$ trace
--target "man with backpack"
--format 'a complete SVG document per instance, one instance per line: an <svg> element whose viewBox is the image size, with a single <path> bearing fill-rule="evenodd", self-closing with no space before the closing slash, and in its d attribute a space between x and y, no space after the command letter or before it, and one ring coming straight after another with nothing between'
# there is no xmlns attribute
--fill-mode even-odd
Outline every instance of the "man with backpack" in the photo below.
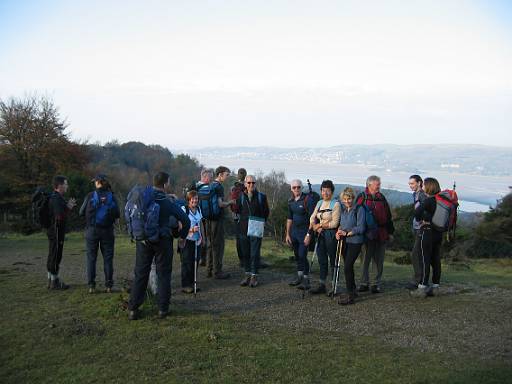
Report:
<svg viewBox="0 0 512 384"><path fill-rule="evenodd" d="M418 234L422 223L413 217L412 228L414 234L415 240L412 252L411 253L411 260L413 268L413 277L411 282L407 284L407 289L412 290L417 289L422 277L420 265L419 266L421 255L421 240ZM413 194L413 202L415 211L423 203L427 196L423 189L423 181L421 177L415 174L410 176L408 184Z"/></svg>
<svg viewBox="0 0 512 384"><path fill-rule="evenodd" d="M79 215L86 218L86 232L85 236L86 242L88 291L91 295L96 292L96 263L98 252L98 248L100 248L104 261L105 287L107 293L111 293L113 285L113 267L114 245L115 240L114 231L114 223L120 216L119 205L116 198L113 193L109 182L104 174L98 174L93 180L95 187L95 191L89 193L86 197L79 211Z"/></svg>
<svg viewBox="0 0 512 384"><path fill-rule="evenodd" d="M205 222L205 233L207 240L207 277L214 277L217 279L227 279L231 275L222 271L223 266L224 246L225 241L224 234L224 209L234 203L233 201L224 201L224 190L222 183L229 177L230 171L227 167L219 166L215 171L216 178L212 183L208 184L202 183L198 183L197 190L200 202L200 206Z"/></svg>
<svg viewBox="0 0 512 384"><path fill-rule="evenodd" d="M357 205L362 205L365 209L367 228L365 245L366 251L363 264L363 268L361 282L358 291L364 292L369 290L370 282L369 270L370 262L373 262L373 267L376 271L375 278L371 287L371 293L382 293L382 286L381 288L386 243L394 232L394 227L390 207L385 197L380 191L381 181L378 176L372 175L367 178L365 191L359 194L356 200Z"/></svg>
<svg viewBox="0 0 512 384"><path fill-rule="evenodd" d="M68 182L65 176L58 175L53 178L53 191L50 195L43 213L47 216L46 220L49 225L47 229L47 235L49 242L49 251L47 260L48 282L48 289L55 290L64 290L70 287L59 278L59 269L63 254L63 247L65 239L66 223L68 214L76 206L76 200L72 197L66 202L63 196L68 191Z"/></svg>
<svg viewBox="0 0 512 384"><path fill-rule="evenodd" d="M153 187L147 187L143 190L132 189L129 195L125 210L125 215L131 235L136 241L136 259L133 284L129 301L129 320L136 320L139 316L138 308L143 303L147 287L152 262L155 258L158 281L158 296L159 318L165 318L168 313L170 294L170 284L173 253L173 239L170 226L170 219L172 215L182 224L178 235L182 239L186 239L190 228L190 221L187 214L175 203L170 200L165 191L169 183L169 174L159 171L153 178Z"/></svg>
<svg viewBox="0 0 512 384"><path fill-rule="evenodd" d="M296 286L300 289L306 290L310 288L309 281L309 262L307 258L308 248L304 243L309 230L309 221L317 203L318 199L314 198L312 194L306 194L302 191L303 187L302 180L291 180L291 188L292 196L288 202L288 214L286 226L286 243L293 248L297 269L297 277L293 280L289 282L289 286Z"/></svg>
<svg viewBox="0 0 512 384"><path fill-rule="evenodd" d="M256 187L256 178L252 174L245 177L245 183L246 191L236 200L237 209L240 215L239 224L240 244L245 270L245 276L239 285L244 286L249 286L253 288L258 285L257 277L260 264L260 254L265 222L269 215L269 209L266 195L258 191Z"/></svg>

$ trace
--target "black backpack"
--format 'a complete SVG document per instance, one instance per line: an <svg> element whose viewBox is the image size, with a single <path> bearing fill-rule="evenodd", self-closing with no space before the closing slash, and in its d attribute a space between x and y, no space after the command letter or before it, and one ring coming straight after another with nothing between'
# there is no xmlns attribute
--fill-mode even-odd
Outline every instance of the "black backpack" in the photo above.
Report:
<svg viewBox="0 0 512 384"><path fill-rule="evenodd" d="M50 211L50 201L51 193L47 192L43 187L38 187L32 197L32 217L34 224L41 226L43 228L50 228L52 221Z"/></svg>

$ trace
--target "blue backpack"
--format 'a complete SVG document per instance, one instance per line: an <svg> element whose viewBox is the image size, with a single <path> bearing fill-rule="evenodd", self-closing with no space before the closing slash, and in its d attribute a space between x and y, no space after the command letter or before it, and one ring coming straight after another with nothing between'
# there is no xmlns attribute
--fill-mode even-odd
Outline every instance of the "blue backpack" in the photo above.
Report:
<svg viewBox="0 0 512 384"><path fill-rule="evenodd" d="M378 235L378 225L372 210L366 203L366 195L363 191L356 199L356 206L360 206L364 209L365 213L365 217L366 227L365 237L369 240L373 240L377 239Z"/></svg>
<svg viewBox="0 0 512 384"><path fill-rule="evenodd" d="M214 182L210 184L205 184L197 183L197 191L199 199L199 206L203 215L205 219L213 220L218 219L221 213L221 209L219 205L218 200L219 196L216 192L216 188L220 185L218 182Z"/></svg>
<svg viewBox="0 0 512 384"><path fill-rule="evenodd" d="M159 226L159 222L160 206L155 199L153 186L134 186L128 195L124 213L128 228L128 231L131 236L132 240L139 241L145 241L156 242L160 239Z"/></svg>
<svg viewBox="0 0 512 384"><path fill-rule="evenodd" d="M113 196L112 192L107 192L105 196L100 197L97 191L94 191L91 200L91 204L94 211L94 225L107 226L111 226L114 221L112 213L117 206Z"/></svg>

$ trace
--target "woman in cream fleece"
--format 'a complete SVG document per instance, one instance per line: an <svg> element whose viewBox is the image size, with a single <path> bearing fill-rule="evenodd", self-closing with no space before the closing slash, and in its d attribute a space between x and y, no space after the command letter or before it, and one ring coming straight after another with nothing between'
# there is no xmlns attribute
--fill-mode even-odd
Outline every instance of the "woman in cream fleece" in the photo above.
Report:
<svg viewBox="0 0 512 384"><path fill-rule="evenodd" d="M337 247L336 232L340 221L341 207L339 202L334 198L333 193L335 188L331 180L324 180L321 185L321 193L322 199L318 202L310 219L310 232L314 232L318 235L317 254L320 270L319 285L310 291L313 294L326 293L326 279L328 275L328 260L332 274L334 267ZM309 231L304 244L309 245L310 239ZM332 288L328 295L332 294Z"/></svg>

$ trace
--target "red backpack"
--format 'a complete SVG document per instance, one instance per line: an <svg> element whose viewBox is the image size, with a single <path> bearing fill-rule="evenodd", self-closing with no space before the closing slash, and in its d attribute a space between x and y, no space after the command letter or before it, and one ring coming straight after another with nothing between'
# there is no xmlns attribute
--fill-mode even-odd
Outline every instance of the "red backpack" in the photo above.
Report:
<svg viewBox="0 0 512 384"><path fill-rule="evenodd" d="M458 197L455 190L443 190L435 195L436 207L432 220L432 224L435 229L441 232L451 232L455 230L457 219Z"/></svg>

